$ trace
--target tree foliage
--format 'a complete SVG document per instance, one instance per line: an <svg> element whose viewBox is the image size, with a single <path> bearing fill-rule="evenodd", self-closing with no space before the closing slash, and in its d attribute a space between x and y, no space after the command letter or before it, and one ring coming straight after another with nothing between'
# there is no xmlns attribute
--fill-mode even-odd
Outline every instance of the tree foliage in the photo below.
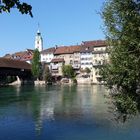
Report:
<svg viewBox="0 0 140 140"><path fill-rule="evenodd" d="M32 12L32 6L24 2L22 3L21 4L20 0L0 0L0 13L5 12L9 12L10 14L11 9L14 8L18 9L20 13L24 14L28 14L32 17L33 17Z"/></svg>
<svg viewBox="0 0 140 140"><path fill-rule="evenodd" d="M41 68L40 59L40 53L37 48L36 50L34 50L32 64L32 73L34 77L39 78Z"/></svg>
<svg viewBox="0 0 140 140"><path fill-rule="evenodd" d="M115 104L119 110L121 112L125 114L136 114L137 110L139 110L140 108L140 97L138 93L135 91L137 91L140 84L140 25L139 27L140 19L140 4L135 3L133 0L108 0L104 5L103 12L102 10L102 15L104 22L105 27L105 31L109 46L113 46L110 50L110 63L104 66L104 67L101 71L101 72L106 83L109 88L112 89L113 96L115 100ZM129 110L132 109L132 111Z"/></svg>
<svg viewBox="0 0 140 140"><path fill-rule="evenodd" d="M43 72L43 79L47 82L52 82L52 76L48 66L45 66Z"/></svg>
<svg viewBox="0 0 140 140"><path fill-rule="evenodd" d="M85 71L88 75L91 71L87 66L85 69Z"/></svg>
<svg viewBox="0 0 140 140"><path fill-rule="evenodd" d="M63 75L64 76L69 78L73 78L75 75L73 67L70 65L63 65L62 69Z"/></svg>

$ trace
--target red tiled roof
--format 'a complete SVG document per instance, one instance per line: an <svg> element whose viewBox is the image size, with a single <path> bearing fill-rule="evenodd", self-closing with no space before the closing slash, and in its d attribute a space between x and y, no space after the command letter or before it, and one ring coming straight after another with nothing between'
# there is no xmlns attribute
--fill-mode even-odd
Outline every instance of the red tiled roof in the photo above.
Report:
<svg viewBox="0 0 140 140"><path fill-rule="evenodd" d="M29 61L33 59L33 55L25 55L19 60L24 61Z"/></svg>
<svg viewBox="0 0 140 140"><path fill-rule="evenodd" d="M26 54L26 51L22 51L24 52L17 52L14 54L12 55L16 56L21 57Z"/></svg>
<svg viewBox="0 0 140 140"><path fill-rule="evenodd" d="M21 58L22 61L26 61L34 59L33 58L33 52L28 50Z"/></svg>
<svg viewBox="0 0 140 140"><path fill-rule="evenodd" d="M94 41L83 41L82 44L83 45L88 47L93 46L91 47L95 46L93 47L100 46L106 46L107 45L105 40L96 40Z"/></svg>
<svg viewBox="0 0 140 140"><path fill-rule="evenodd" d="M81 46L81 48L80 52L92 52L93 50L93 46L83 46L85 45Z"/></svg>
<svg viewBox="0 0 140 140"><path fill-rule="evenodd" d="M54 48L49 48L42 51L41 50L41 54L45 54L54 53L55 52L55 48L53 47Z"/></svg>
<svg viewBox="0 0 140 140"><path fill-rule="evenodd" d="M70 46L70 48L73 53L76 52L80 52L81 46L82 45L77 45L73 46Z"/></svg>
<svg viewBox="0 0 140 140"><path fill-rule="evenodd" d="M80 52L80 47L82 46L78 45L74 45L76 46L68 46L58 47L55 52L54 54L57 54L55 55L60 54L68 54L76 52Z"/></svg>
<svg viewBox="0 0 140 140"><path fill-rule="evenodd" d="M33 57L33 51L28 49L27 51L19 52L17 52L11 55L12 56L11 59L17 60L26 61L31 60Z"/></svg>
<svg viewBox="0 0 140 140"><path fill-rule="evenodd" d="M51 60L52 63L57 62L64 62L64 59L62 58L55 58Z"/></svg>
<svg viewBox="0 0 140 140"><path fill-rule="evenodd" d="M30 70L31 69L31 65L26 62L22 61L16 60L5 58L0 58L0 67L9 68L14 68L21 69L25 69Z"/></svg>

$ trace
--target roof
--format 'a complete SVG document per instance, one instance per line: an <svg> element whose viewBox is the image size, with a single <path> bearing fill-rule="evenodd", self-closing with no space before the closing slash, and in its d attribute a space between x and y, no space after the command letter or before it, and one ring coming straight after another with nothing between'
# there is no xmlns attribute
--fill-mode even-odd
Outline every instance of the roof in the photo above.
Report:
<svg viewBox="0 0 140 140"><path fill-rule="evenodd" d="M33 51L28 49L24 55L19 59L22 61L29 61L33 59Z"/></svg>
<svg viewBox="0 0 140 140"><path fill-rule="evenodd" d="M23 69L31 70L31 65L26 62L22 61L16 60L5 58L0 58L0 68L3 68L1 67L6 68L10 68Z"/></svg>
<svg viewBox="0 0 140 140"><path fill-rule="evenodd" d="M54 54L56 55L61 54L71 54L75 52L80 52L80 50L81 46L79 45L75 45L73 46L68 46L58 47L55 52Z"/></svg>
<svg viewBox="0 0 140 140"><path fill-rule="evenodd" d="M33 56L33 50L29 49L27 49L27 51L16 52L16 53L10 55L10 54L5 55L3 58L10 58L15 60L28 61L32 60Z"/></svg>
<svg viewBox="0 0 140 140"><path fill-rule="evenodd" d="M53 59L52 59L51 63L58 62L64 62L64 59L62 58L55 58Z"/></svg>
<svg viewBox="0 0 140 140"><path fill-rule="evenodd" d="M26 55L22 56L20 60L23 61L29 61L33 59L33 55L25 54Z"/></svg>
<svg viewBox="0 0 140 140"><path fill-rule="evenodd" d="M12 59L12 55L10 54L4 54L6 55L2 57L5 58L7 58Z"/></svg>
<svg viewBox="0 0 140 140"><path fill-rule="evenodd" d="M55 48L53 47L54 48L49 48L42 51L41 50L41 54L45 54L54 53L55 52Z"/></svg>
<svg viewBox="0 0 140 140"><path fill-rule="evenodd" d="M80 52L81 49L81 45L73 45L75 46L70 46L70 48L73 53L76 52Z"/></svg>
<svg viewBox="0 0 140 140"><path fill-rule="evenodd" d="M34 50L32 49L27 49L28 52L32 52L33 54Z"/></svg>
<svg viewBox="0 0 140 140"><path fill-rule="evenodd" d="M22 52L17 52L12 55L16 56L21 57L26 54L26 51L20 51Z"/></svg>
<svg viewBox="0 0 140 140"><path fill-rule="evenodd" d="M87 52L92 52L93 50L93 46L82 46L80 52L84 53Z"/></svg>
<svg viewBox="0 0 140 140"><path fill-rule="evenodd" d="M105 40L96 40L92 41L83 41L82 44L83 45L88 47L93 46L91 47L95 46L93 47L106 46L107 45Z"/></svg>

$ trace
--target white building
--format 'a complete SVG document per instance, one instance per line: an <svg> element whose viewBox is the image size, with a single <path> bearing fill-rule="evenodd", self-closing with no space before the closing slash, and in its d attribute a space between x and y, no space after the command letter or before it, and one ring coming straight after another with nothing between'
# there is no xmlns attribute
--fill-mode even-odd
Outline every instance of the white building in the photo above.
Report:
<svg viewBox="0 0 140 140"><path fill-rule="evenodd" d="M55 48L49 48L47 49L46 49L40 52L41 56L41 62L48 63L49 64L54 57Z"/></svg>
<svg viewBox="0 0 140 140"><path fill-rule="evenodd" d="M83 46L85 45L81 46L81 52L80 50L81 60L81 69L85 70L83 69L87 68L92 69L92 53L93 47L91 46Z"/></svg>
<svg viewBox="0 0 140 140"><path fill-rule="evenodd" d="M40 53L43 49L43 41L40 31L38 29L35 39L35 49L39 49L38 50Z"/></svg>

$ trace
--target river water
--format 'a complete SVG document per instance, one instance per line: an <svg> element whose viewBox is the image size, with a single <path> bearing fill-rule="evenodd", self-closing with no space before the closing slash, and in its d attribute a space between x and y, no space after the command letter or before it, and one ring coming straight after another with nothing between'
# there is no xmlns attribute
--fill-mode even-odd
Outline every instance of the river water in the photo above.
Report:
<svg viewBox="0 0 140 140"><path fill-rule="evenodd" d="M96 85L80 85L76 86L62 85L61 86L33 87L35 86L9 87L1 87L0 90L0 140L140 140L140 118L138 117L133 118L125 123L119 123L114 120L114 116L112 114L109 110L110 105L104 95L108 94L106 89L102 86Z"/></svg>

